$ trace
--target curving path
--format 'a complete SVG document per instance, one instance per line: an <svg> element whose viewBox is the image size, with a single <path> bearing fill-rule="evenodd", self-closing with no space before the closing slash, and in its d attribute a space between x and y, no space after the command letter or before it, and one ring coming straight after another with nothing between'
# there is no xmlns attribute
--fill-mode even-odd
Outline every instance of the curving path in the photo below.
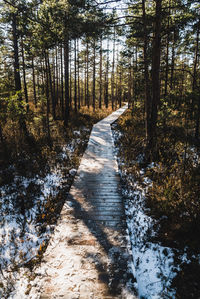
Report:
<svg viewBox="0 0 200 299"><path fill-rule="evenodd" d="M120 298L137 298L133 295L132 284L132 278L128 268L130 264L130 257L126 239L126 226L122 198L120 194L120 182L117 165L116 161L113 154L113 145L112 134L110 125L127 109L127 105L121 108L93 126L89 141L88 146L84 154L79 168L66 202L62 210L59 222L54 234L45 254L44 259L42 264L43 274L40 278L40 299L58 298L69 299L81 298L85 299Z"/></svg>

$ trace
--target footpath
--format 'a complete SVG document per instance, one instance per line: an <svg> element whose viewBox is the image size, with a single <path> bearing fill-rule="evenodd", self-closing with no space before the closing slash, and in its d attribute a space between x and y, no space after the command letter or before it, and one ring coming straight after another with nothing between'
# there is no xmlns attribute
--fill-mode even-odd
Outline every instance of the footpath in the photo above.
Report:
<svg viewBox="0 0 200 299"><path fill-rule="evenodd" d="M40 269L40 275L39 279L40 289L39 291L41 299L61 298L66 299L103 299L120 298L129 299L136 298L133 293L131 286L132 277L130 272L131 256L127 248L125 215L123 205L123 201L120 191L120 181L117 164L116 160L113 153L113 142L111 129L111 125L127 108L127 104L121 108L93 126L87 148L82 159L73 184L62 210L59 220L44 256Z"/></svg>

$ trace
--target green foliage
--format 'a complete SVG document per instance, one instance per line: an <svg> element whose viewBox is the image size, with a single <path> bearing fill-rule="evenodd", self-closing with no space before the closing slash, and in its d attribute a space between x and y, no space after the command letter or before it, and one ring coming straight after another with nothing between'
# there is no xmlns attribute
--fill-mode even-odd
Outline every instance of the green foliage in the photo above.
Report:
<svg viewBox="0 0 200 299"><path fill-rule="evenodd" d="M18 121L23 117L26 115L26 103L20 99L21 95L21 92L18 92L14 95L10 96L7 100L7 109L8 117L13 121Z"/></svg>

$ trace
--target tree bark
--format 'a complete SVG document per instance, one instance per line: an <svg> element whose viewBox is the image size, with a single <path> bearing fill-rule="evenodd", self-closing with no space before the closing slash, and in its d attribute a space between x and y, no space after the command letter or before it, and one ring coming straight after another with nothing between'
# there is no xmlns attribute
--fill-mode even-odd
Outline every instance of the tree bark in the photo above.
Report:
<svg viewBox="0 0 200 299"><path fill-rule="evenodd" d="M22 103L21 84L20 72L19 57L18 38L17 25L17 21L16 14L14 13L12 13L12 27L13 43L14 61L14 75L15 87L15 91L18 92L18 100L21 106L23 105ZM30 137L26 126L26 123L24 115L22 115L19 120L19 123L20 127L24 134L27 138Z"/></svg>
<svg viewBox="0 0 200 299"><path fill-rule="evenodd" d="M99 96L99 107L101 110L102 102L102 37L101 35L100 46L100 64L99 75L100 81Z"/></svg>
<svg viewBox="0 0 200 299"><path fill-rule="evenodd" d="M78 109L80 110L81 105L81 101L80 88L80 68L79 53L79 40L77 40L77 68L78 84Z"/></svg>
<svg viewBox="0 0 200 299"><path fill-rule="evenodd" d="M108 83L109 78L108 74L109 70L109 40L107 40L107 58L106 67L105 82L105 104L106 108L108 108L108 104L109 100L108 97L109 97L108 93L109 81Z"/></svg>
<svg viewBox="0 0 200 299"><path fill-rule="evenodd" d="M114 94L114 87L115 75L114 71L115 67L115 39L116 31L114 26L114 31L113 46L113 56L112 67L112 71L111 86L111 96L112 100L111 98L112 104L112 110L114 110L114 99L115 101Z"/></svg>
<svg viewBox="0 0 200 299"><path fill-rule="evenodd" d="M64 42L64 65L65 83L65 108L64 123L66 127L68 124L70 111L69 100L69 40L67 27L66 20L66 15L65 17L65 25Z"/></svg>
<svg viewBox="0 0 200 299"><path fill-rule="evenodd" d="M55 106L55 98L53 86L52 81L51 69L50 67L49 56L47 52L47 61L48 67L49 83L51 96L52 108L53 119L55 120L56 119Z"/></svg>
<svg viewBox="0 0 200 299"><path fill-rule="evenodd" d="M74 102L75 112L77 112L77 61L76 63L77 57L77 53L76 38L74 41Z"/></svg>
<svg viewBox="0 0 200 299"><path fill-rule="evenodd" d="M173 37L172 52L171 66L171 70L170 85L170 89L172 90L174 86L174 73L175 57L175 32L173 32Z"/></svg>
<svg viewBox="0 0 200 299"><path fill-rule="evenodd" d="M27 112L29 111L29 107L28 102L29 102L28 95L27 87L26 78L26 70L25 61L24 52L24 48L23 39L21 39L21 43L22 57L23 73L24 90L25 99L27 106L26 105Z"/></svg>
<svg viewBox="0 0 200 299"><path fill-rule="evenodd" d="M95 104L96 88L95 90L96 84L96 79L95 81L96 73L96 56L95 58L96 54L96 43L94 38L93 51L93 111L95 111Z"/></svg>
<svg viewBox="0 0 200 299"><path fill-rule="evenodd" d="M145 87L145 126L146 138L146 142L147 146L149 145L151 136L151 109L152 101L150 91L149 69L148 57L147 53L148 47L147 25L146 17L145 0L142 0L142 6L143 14L142 19L143 17L144 35L143 54L144 63L144 67ZM137 66L137 61L136 63L136 68ZM137 56L137 51L136 54Z"/></svg>
<svg viewBox="0 0 200 299"><path fill-rule="evenodd" d="M162 0L156 0L156 8L155 25L154 36L153 45L153 49L152 70L152 99L151 120L151 124L149 140L149 144L152 154L154 149L156 149L156 130L157 122L158 111L158 107L160 100L160 66L161 44L161 24L162 4Z"/></svg>
<svg viewBox="0 0 200 299"><path fill-rule="evenodd" d="M45 65L46 81L46 97L47 101L46 112L46 117L47 133L47 137L50 142L50 132L49 117L50 109L49 92L49 80L48 76L49 78L48 71L49 67L48 66L48 59L46 51L45 52Z"/></svg>
<svg viewBox="0 0 200 299"><path fill-rule="evenodd" d="M36 90L35 75L35 67L34 62L34 58L32 55L32 74L33 84L33 88L34 102L36 109L37 107L37 101Z"/></svg>
<svg viewBox="0 0 200 299"><path fill-rule="evenodd" d="M89 45L87 40L86 53L86 65L87 71L86 86L86 100L88 108L88 110L90 105L89 94Z"/></svg>
<svg viewBox="0 0 200 299"><path fill-rule="evenodd" d="M199 51L199 35L200 25L200 21L199 21L197 29L196 43L195 54L194 60L193 77L193 87L192 85L193 92L195 92L197 88L197 67ZM200 98L198 98L198 110L196 116L195 133L195 138L197 139L199 138L199 134L200 116Z"/></svg>
<svg viewBox="0 0 200 299"><path fill-rule="evenodd" d="M169 33L170 35L169 30L170 18L168 17L167 29L168 33L167 31L166 47L166 56L165 65L166 63L165 72L165 86L164 97L167 97L168 91L168 82L169 66ZM170 10L169 13L170 15Z"/></svg>
<svg viewBox="0 0 200 299"><path fill-rule="evenodd" d="M61 91L61 104L62 118L64 121L64 92L63 77L63 46L61 43L60 50L60 59L61 63L60 70L60 75Z"/></svg>

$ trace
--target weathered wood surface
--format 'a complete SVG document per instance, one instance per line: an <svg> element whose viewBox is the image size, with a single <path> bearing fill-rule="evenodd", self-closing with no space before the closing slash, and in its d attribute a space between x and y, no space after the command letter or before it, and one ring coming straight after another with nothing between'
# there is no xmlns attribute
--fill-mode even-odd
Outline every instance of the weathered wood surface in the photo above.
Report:
<svg viewBox="0 0 200 299"><path fill-rule="evenodd" d="M41 279L41 294L40 298L66 298L64 299L82 298L87 299L92 298L96 299L109 298L135 298L132 290L128 289L128 282L132 278L127 273L127 268L128 260L131 258L127 250L125 217L122 199L120 192L120 182L118 172L117 164L113 154L113 145L112 134L110 124L116 120L127 108L126 105L98 123L93 126L87 149L84 154L78 171L66 202L62 210L59 222L52 239L48 247L41 267L45 267L45 274Z"/></svg>

